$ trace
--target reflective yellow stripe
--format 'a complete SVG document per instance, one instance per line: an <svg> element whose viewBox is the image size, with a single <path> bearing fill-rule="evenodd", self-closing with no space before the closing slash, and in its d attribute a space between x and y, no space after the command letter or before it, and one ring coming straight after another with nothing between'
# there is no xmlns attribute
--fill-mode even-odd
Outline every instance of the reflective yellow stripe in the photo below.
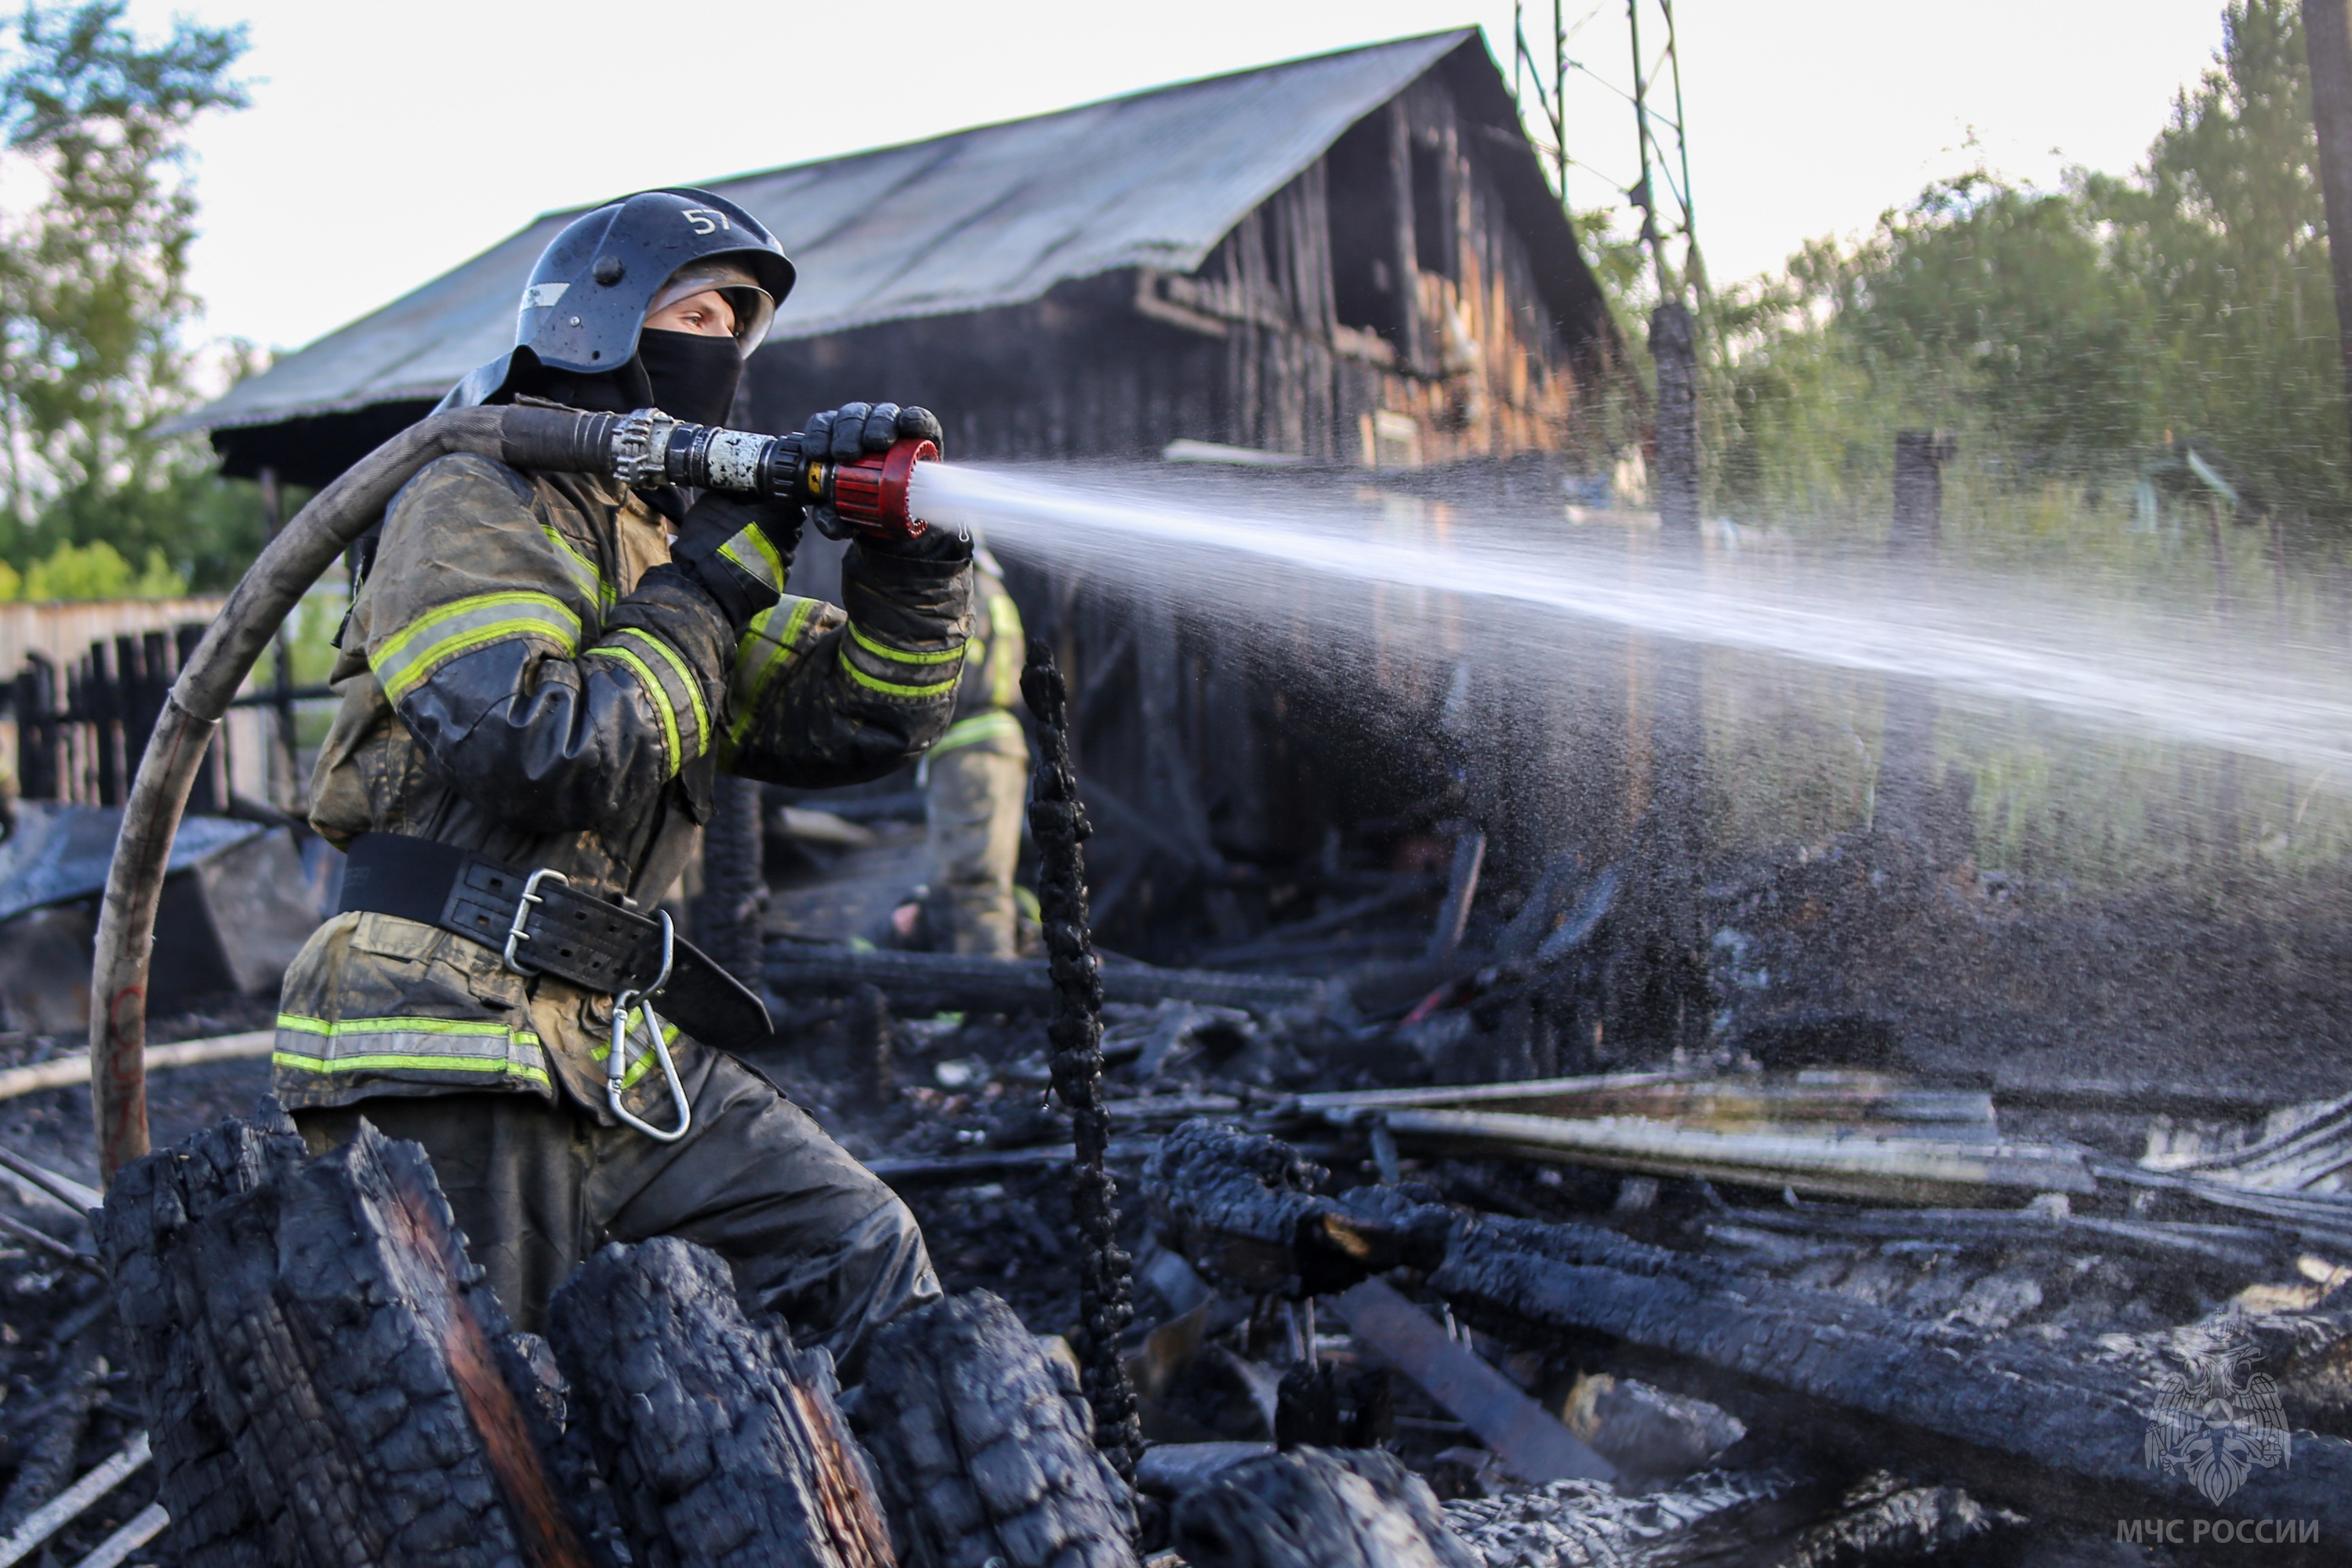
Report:
<svg viewBox="0 0 2352 1568"><path fill-rule="evenodd" d="M576 615L551 595L532 592L508 592L467 597L425 613L384 643L369 661L390 700L398 701L449 658L476 647L524 636L543 637L558 644L568 657L577 647L580 623Z"/></svg>
<svg viewBox="0 0 2352 1568"><path fill-rule="evenodd" d="M951 691L958 683L961 672L949 676L945 680L924 686L903 685L884 681L857 668L851 658L848 646L845 644L842 648L841 666L857 683L887 695L908 698L929 698Z"/></svg>
<svg viewBox="0 0 2352 1568"><path fill-rule="evenodd" d="M803 630L817 608L817 601L806 597L791 601L789 610L781 605L754 618L751 631L739 647L738 678L742 693L729 739L739 744L755 717L757 706L772 676L800 651L798 645ZM772 641L771 651L753 667L747 681L743 678L742 648L755 640L768 640L765 625L779 613L784 616L783 628Z"/></svg>
<svg viewBox="0 0 2352 1568"><path fill-rule="evenodd" d="M848 630L857 645L880 658L902 663L923 664L939 664L952 660L961 661L964 656L964 647L937 651L910 651L895 648L869 637L854 622L849 624Z"/></svg>
<svg viewBox="0 0 2352 1568"><path fill-rule="evenodd" d="M684 764L677 715L668 695L652 668L635 655L624 647L600 647L588 650L589 655L611 657L623 661L636 672L643 686L656 708L663 724L670 774L677 773Z"/></svg>
<svg viewBox="0 0 2352 1568"><path fill-rule="evenodd" d="M630 626L620 628L619 634L635 637L656 650L676 673L687 690L697 726L698 749L707 746L709 731L708 713L700 685L688 669L681 656L666 642L642 628Z"/></svg>
<svg viewBox="0 0 2352 1568"><path fill-rule="evenodd" d="M275 1066L320 1074L416 1071L498 1074L543 1086L549 1085L542 1041L535 1033L494 1023L415 1017L359 1018L331 1021L282 1013L276 1019L280 1040L272 1058ZM319 1040L322 1046L308 1049L291 1048L307 1040Z"/></svg>
<svg viewBox="0 0 2352 1568"><path fill-rule="evenodd" d="M734 563L750 575L773 591L781 593L786 574L786 569L781 556L761 528L754 524L740 531L722 545L719 553ZM748 539L751 544L751 559L739 547Z"/></svg>
<svg viewBox="0 0 2352 1568"><path fill-rule="evenodd" d="M467 1037L509 1037L535 1047L543 1043L533 1030L511 1031L508 1026L494 1022L439 1019L428 1017L377 1017L329 1021L304 1016L281 1013L276 1016L276 1028L331 1037L346 1034L394 1031Z"/></svg>
<svg viewBox="0 0 2352 1568"><path fill-rule="evenodd" d="M1015 715L1002 710L992 710L953 723L931 747L929 754L933 756L961 747L1005 736L1024 740Z"/></svg>
<svg viewBox="0 0 2352 1568"><path fill-rule="evenodd" d="M488 1058L392 1054L341 1056L330 1059L305 1056L287 1051L274 1051L271 1058L273 1066L321 1074L362 1072L437 1071L497 1074L546 1087L551 1083L546 1069Z"/></svg>
<svg viewBox="0 0 2352 1568"><path fill-rule="evenodd" d="M624 1073L620 1086L625 1090L657 1067L658 1058L649 1044ZM680 1035L679 1027L665 1019L661 1035L665 1047L674 1047ZM637 1009L630 1009L627 1038L634 1040L640 1037L641 1023ZM608 1036L602 1043L591 1049L591 1058L601 1064L610 1057L610 1043Z"/></svg>
<svg viewBox="0 0 2352 1568"><path fill-rule="evenodd" d="M556 548L564 565L592 602L602 611L609 610L616 601L616 592L593 562L584 555L552 524L541 523L542 531Z"/></svg>

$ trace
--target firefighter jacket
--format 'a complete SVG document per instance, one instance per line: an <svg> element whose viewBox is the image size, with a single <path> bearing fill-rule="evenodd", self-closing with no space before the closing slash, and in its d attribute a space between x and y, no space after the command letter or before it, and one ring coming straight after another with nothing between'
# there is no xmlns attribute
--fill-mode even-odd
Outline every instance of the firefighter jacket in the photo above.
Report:
<svg viewBox="0 0 2352 1568"><path fill-rule="evenodd" d="M658 513L618 484L584 476L519 473L482 456L455 455L422 468L390 505L376 556L345 626L334 678L342 701L312 778L310 821L331 842L369 831L429 837L520 868L560 871L581 889L648 909L664 895L691 853L716 768L801 788L841 785L883 775L923 751L951 719L970 617L971 567L853 546L844 564L843 607L788 596L736 637L713 600L668 563L668 536ZM602 1119L612 998L508 968L499 950L431 926L373 912L344 912L314 932L285 980L273 1061L277 1093L289 1108L342 1105L367 1097L491 1089L570 1096ZM667 1100L645 1029L629 1033L629 1109L642 1115Z"/></svg>
<svg viewBox="0 0 2352 1568"><path fill-rule="evenodd" d="M984 552L974 574L974 607L971 632L957 691L952 723L932 746L929 754L934 756L970 747L1025 761L1029 751L1013 707L1020 700L1020 679L1025 658L1025 636L1019 610Z"/></svg>

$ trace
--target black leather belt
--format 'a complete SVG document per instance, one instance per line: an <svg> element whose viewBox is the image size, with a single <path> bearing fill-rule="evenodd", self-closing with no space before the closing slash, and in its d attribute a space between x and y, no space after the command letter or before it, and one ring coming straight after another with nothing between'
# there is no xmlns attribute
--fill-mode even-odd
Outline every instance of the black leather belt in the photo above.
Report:
<svg viewBox="0 0 2352 1568"><path fill-rule="evenodd" d="M499 951L508 965L521 974L549 973L601 994L641 993L662 975L665 957L664 922L572 888L559 872L521 871L436 840L397 834L366 833L352 843L341 884L341 910L375 912L434 925ZM708 1044L738 1048L757 1043L773 1031L761 996L683 939L673 939L668 979L650 998L687 1033Z"/></svg>

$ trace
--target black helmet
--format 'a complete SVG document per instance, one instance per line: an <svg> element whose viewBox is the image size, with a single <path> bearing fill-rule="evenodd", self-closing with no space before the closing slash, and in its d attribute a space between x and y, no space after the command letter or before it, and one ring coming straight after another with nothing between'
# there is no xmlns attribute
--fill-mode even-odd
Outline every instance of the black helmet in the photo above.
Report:
<svg viewBox="0 0 2352 1568"><path fill-rule="evenodd" d="M645 316L668 300L711 288L726 292L735 309L738 348L746 358L765 336L777 303L790 292L796 272L779 244L757 219L728 199L693 188L667 188L640 193L594 208L566 226L541 254L520 298L514 349L471 373L442 400L441 409L489 403L509 390L520 350L548 371L593 376L620 370L635 357Z"/></svg>

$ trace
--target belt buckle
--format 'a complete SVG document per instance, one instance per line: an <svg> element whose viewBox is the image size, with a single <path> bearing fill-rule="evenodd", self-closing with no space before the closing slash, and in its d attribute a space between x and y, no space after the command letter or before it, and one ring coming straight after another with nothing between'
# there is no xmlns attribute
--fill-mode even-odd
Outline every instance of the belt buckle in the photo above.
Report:
<svg viewBox="0 0 2352 1568"><path fill-rule="evenodd" d="M541 867L530 873L519 898L503 949L503 962L511 972L527 976L535 976L541 971L527 966L517 958L517 943L532 940L525 927L532 907L544 901L537 891L542 880L551 879L568 887L569 876Z"/></svg>

